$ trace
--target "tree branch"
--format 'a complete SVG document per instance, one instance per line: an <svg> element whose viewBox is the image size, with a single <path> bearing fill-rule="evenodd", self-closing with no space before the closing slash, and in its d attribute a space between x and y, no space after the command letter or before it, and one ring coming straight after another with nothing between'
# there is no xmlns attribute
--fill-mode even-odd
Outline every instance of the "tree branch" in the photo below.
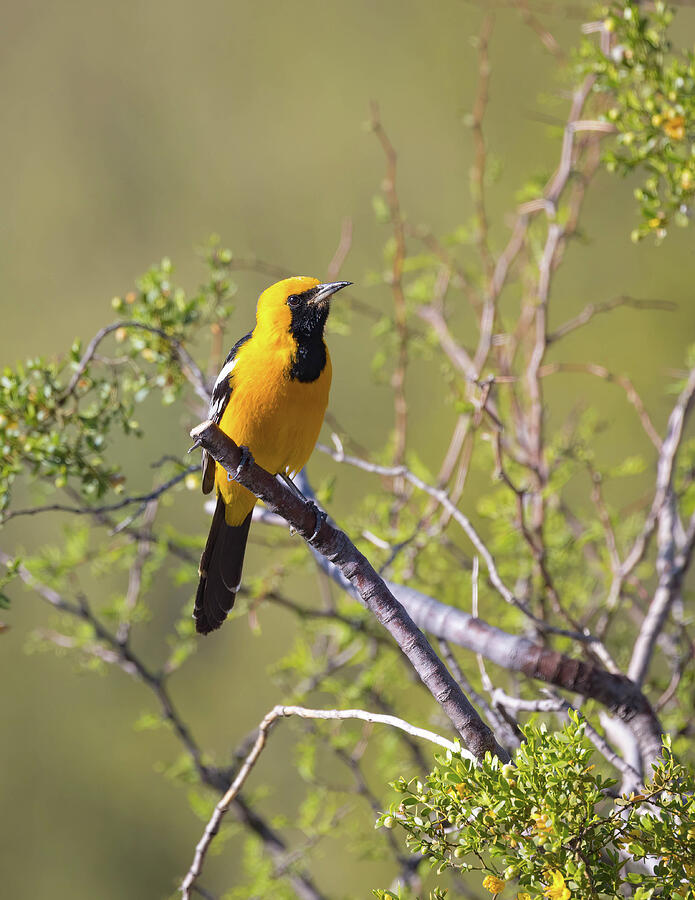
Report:
<svg viewBox="0 0 695 900"><path fill-rule="evenodd" d="M355 587L365 604L394 638L424 683L450 719L456 729L475 756L480 758L488 751L506 760L508 755L465 697L461 689L434 651L425 637L370 564L343 532L328 523L324 516L317 515L315 504L301 500L269 473L250 460L242 464L242 454L237 445L212 422L206 421L193 430L190 436L244 486L262 500L274 512L278 512L323 556L338 567L347 580Z"/></svg>

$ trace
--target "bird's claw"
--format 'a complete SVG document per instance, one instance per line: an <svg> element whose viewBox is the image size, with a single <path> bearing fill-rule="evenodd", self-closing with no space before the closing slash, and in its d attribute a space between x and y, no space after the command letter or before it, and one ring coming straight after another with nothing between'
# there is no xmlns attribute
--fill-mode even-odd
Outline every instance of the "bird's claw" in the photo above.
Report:
<svg viewBox="0 0 695 900"><path fill-rule="evenodd" d="M241 454L239 463L234 472L228 472L228 480L233 480L238 481L241 473L249 464L254 462L254 459L248 447L244 445L239 445L240 454Z"/></svg>
<svg viewBox="0 0 695 900"><path fill-rule="evenodd" d="M312 534L308 539L308 543L312 543L317 537L323 524L327 519L327 515L325 511L318 507L313 501L309 501L309 505L314 511L316 520L314 532Z"/></svg>

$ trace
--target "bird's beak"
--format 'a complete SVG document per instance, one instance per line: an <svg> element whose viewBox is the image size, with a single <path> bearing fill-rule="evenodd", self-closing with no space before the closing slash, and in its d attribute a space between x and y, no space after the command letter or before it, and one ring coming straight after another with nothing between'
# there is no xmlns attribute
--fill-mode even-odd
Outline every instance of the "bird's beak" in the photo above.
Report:
<svg viewBox="0 0 695 900"><path fill-rule="evenodd" d="M350 281L341 281L337 282L319 284L316 288L316 292L310 302L317 303L321 303L329 299L336 292L352 284Z"/></svg>

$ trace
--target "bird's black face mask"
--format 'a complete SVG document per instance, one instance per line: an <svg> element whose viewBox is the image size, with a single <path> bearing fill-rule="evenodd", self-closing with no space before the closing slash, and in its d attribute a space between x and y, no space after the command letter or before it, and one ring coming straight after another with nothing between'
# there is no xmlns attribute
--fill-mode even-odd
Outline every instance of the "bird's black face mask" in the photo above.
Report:
<svg viewBox="0 0 695 900"><path fill-rule="evenodd" d="M318 285L299 294L290 295L286 301L291 313L290 331L294 338L297 348L290 370L290 378L304 382L310 382L316 380L324 369L326 362L326 350L323 338L324 327L330 310L330 299L334 293L349 285L351 282L337 282Z"/></svg>

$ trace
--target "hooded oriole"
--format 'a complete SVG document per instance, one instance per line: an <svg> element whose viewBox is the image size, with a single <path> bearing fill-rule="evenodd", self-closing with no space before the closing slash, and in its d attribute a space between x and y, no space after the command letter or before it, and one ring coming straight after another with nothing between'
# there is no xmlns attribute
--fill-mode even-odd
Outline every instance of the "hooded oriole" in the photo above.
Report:
<svg viewBox="0 0 695 900"><path fill-rule="evenodd" d="M258 301L255 328L232 347L214 385L208 416L240 446L247 447L259 465L274 474L293 475L304 466L312 452L321 427L328 400L332 369L323 334L332 295L351 282L320 283L314 278L297 276L280 281L264 291ZM200 578L194 610L197 632L206 634L220 626L231 609L240 583L246 542L256 497L237 482L203 450L202 487L204 494L217 487L217 503L199 569Z"/></svg>

